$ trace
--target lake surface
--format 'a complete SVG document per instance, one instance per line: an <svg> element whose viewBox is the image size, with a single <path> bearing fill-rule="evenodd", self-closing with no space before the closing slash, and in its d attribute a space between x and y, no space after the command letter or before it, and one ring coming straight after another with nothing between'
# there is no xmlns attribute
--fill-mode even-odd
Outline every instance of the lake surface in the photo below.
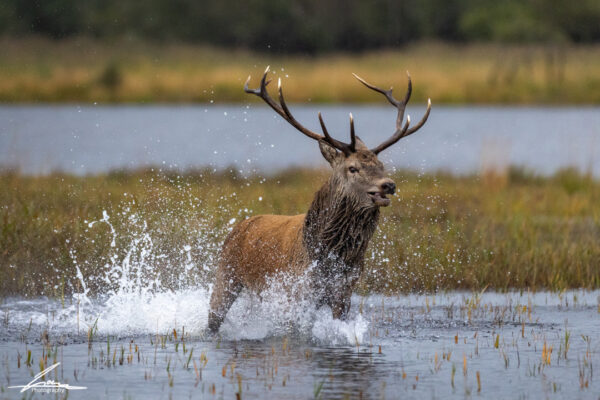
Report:
<svg viewBox="0 0 600 400"><path fill-rule="evenodd" d="M353 297L350 321L333 321L328 310L304 310L286 315L280 304L245 296L236 302L218 337L205 337L208 293L199 289L171 293L156 293L148 297L116 294L103 301L88 302L78 297L61 302L44 299L6 299L0 307L0 357L2 398L20 398L19 389L8 387L27 384L41 368L61 363L46 379L88 388L56 394L56 398L120 398L143 399L215 398L298 399L398 399L494 398L499 399L598 399L600 380L594 372L600 360L600 292L573 291L560 293L450 293L431 295ZM95 327L94 334L88 342L87 332ZM33 392L33 398L46 397Z"/></svg>
<svg viewBox="0 0 600 400"><path fill-rule="evenodd" d="M295 130L265 106L234 105L142 106L51 105L45 106L0 106L0 166L17 168L27 174L46 174L56 170L79 174L99 173L115 169L160 166L183 169L210 166L221 168L235 164L242 172L266 171L293 166L325 166L315 143ZM382 153L382 158L388 165L424 171L444 170L456 173L478 172L483 168L503 168L510 164L524 166L540 173L549 174L561 168L573 166L600 176L600 107L449 107L434 105L429 121L421 130ZM352 111L356 122L357 134L370 146L374 147L393 133L396 113L392 107L355 105L326 106L292 105L292 113L307 127L320 132L316 113L321 110L333 136L345 141L349 138L348 113ZM425 107L409 106L407 111L415 122L421 117Z"/></svg>

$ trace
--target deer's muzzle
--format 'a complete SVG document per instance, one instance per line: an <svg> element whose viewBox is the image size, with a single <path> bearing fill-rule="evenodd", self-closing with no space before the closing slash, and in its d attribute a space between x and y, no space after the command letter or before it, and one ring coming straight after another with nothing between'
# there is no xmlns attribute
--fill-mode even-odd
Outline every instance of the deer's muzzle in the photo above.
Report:
<svg viewBox="0 0 600 400"><path fill-rule="evenodd" d="M392 195L395 193L396 187L395 183L389 178L385 178L378 182L378 185L368 192L375 206L382 207L388 206L390 203L390 199L387 198L386 195Z"/></svg>

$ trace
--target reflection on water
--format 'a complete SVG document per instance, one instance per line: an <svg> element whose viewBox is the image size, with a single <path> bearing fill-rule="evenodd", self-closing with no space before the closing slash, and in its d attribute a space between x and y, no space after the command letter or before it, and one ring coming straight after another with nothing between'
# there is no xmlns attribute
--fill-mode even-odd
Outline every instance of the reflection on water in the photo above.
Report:
<svg viewBox="0 0 600 400"><path fill-rule="evenodd" d="M240 105L223 106L206 105L188 106L0 106L0 166L16 167L27 173L47 173L58 170L81 174L102 172L118 168L136 168L148 165L183 168L211 166L221 168L234 164L246 173L258 169L267 171L293 165L325 165L315 143L296 131L269 109L261 106ZM509 164L526 166L541 173L549 173L571 165L600 176L600 109L596 107L537 108L527 107L447 107L435 105L427 124L416 134L403 140L382 154L382 159L392 165L426 171L442 169L459 173L478 171L484 168L502 168ZM322 111L332 133L341 139L348 140L348 111L354 113L358 135L369 145L374 146L393 133L395 113L393 108L355 105L327 106L311 106L293 105L294 115L309 128L319 131L317 112ZM419 116L425 107L414 106L408 108L408 113Z"/></svg>
<svg viewBox="0 0 600 400"><path fill-rule="evenodd" d="M19 397L6 386L26 384L40 370L42 359L46 366L61 362L52 379L65 383L88 387L87 393L69 392L69 398L237 398L297 399L464 398L596 398L600 390L600 380L594 379L593 368L599 361L600 320L598 316L600 293L580 290L556 293L450 293L431 295L354 297L350 319L365 318L368 326L362 341L340 343L335 336L317 337L298 336L295 329L249 340L244 338L244 332L223 332L220 338L203 336L204 319L181 320L181 310L203 309L207 298L191 297L175 307L170 325L152 324L154 319L163 315L163 310L116 318L106 309L81 321L73 306L46 299L6 299L0 307L0 357L2 397ZM111 328L93 334L88 345L87 324L96 320L99 327L111 323ZM132 328L129 319L145 318L147 329ZM243 314L232 318L244 319ZM82 329L77 335L78 322Z"/></svg>

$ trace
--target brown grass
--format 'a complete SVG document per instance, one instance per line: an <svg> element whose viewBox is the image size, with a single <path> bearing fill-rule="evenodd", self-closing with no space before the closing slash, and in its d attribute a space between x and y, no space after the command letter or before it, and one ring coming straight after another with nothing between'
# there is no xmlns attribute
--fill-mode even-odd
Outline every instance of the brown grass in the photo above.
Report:
<svg viewBox="0 0 600 400"><path fill-rule="evenodd" d="M152 240L152 248L146 262L167 287L203 284L210 281L220 245L229 228L230 219L265 213L292 214L306 212L315 191L325 178L326 171L294 170L282 172L263 181L259 176L245 179L228 172L214 173L199 171L183 174L148 171L77 177L57 174L45 177L30 177L7 173L0 176L0 294L44 294L58 296L77 288L75 265L88 277L101 274L108 264L122 262L133 241L147 233ZM398 172L394 178L399 185L399 197L383 213L384 217L367 254L367 272L363 278L360 290L390 293L450 289L513 288L600 288L600 182L568 169L548 178L541 178L513 168L501 182L476 176L458 177L444 174L420 175L407 171ZM112 235L107 224L100 223L89 228L88 222L100 220L105 209L116 231L116 248L110 246ZM181 251L184 245L190 245L193 270L185 272L187 253ZM139 259L140 245L130 256ZM92 291L105 289L90 283Z"/></svg>
<svg viewBox="0 0 600 400"><path fill-rule="evenodd" d="M414 81L414 102L424 102L430 96L434 103L515 103L531 104L544 103L600 103L600 45L559 47L480 45L454 45L434 43L423 43L400 49L383 50L358 54L334 54L315 57L257 54L242 50L228 50L180 44L155 44L134 41L102 42L85 39L54 41L33 38L17 39L0 38L0 102L210 102L253 101L241 89L248 75L252 74L255 85L265 67L270 64L274 73L283 78L288 100L296 102L380 102L380 97L366 90L354 80L351 73L355 72L376 84L386 86L393 85L403 92L406 82L405 70L410 70Z"/></svg>

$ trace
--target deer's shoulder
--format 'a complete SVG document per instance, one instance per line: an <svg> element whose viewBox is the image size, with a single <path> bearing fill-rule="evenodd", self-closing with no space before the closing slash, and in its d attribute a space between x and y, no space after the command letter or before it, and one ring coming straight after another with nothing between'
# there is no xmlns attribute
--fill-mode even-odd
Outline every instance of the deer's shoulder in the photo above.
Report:
<svg viewBox="0 0 600 400"><path fill-rule="evenodd" d="M280 215L264 214L251 217L239 223L236 229L242 231L266 230L272 232L293 229L302 226L305 218L305 214L293 215L295 216Z"/></svg>

